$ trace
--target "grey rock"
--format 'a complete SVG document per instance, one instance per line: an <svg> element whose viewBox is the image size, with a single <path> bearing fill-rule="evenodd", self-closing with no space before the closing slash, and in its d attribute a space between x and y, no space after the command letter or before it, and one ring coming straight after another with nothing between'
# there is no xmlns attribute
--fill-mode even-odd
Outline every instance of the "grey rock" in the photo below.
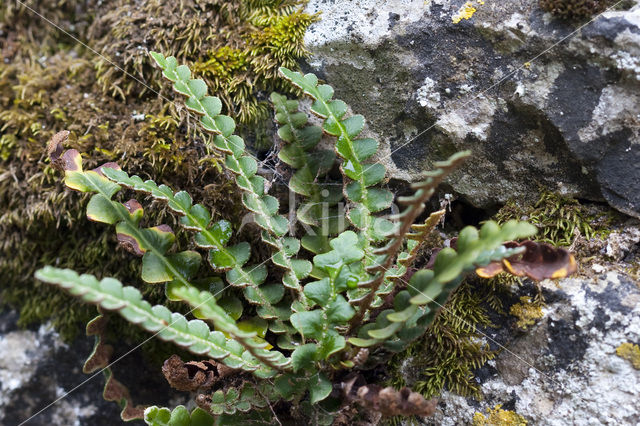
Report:
<svg viewBox="0 0 640 426"><path fill-rule="evenodd" d="M526 279L522 285L513 285L502 297L504 313L489 311L493 325L479 330L479 337L492 349L498 351L498 355L475 372L475 379L479 386L480 396L463 397L447 391L441 393L437 412L434 417L424 419L425 424L450 426L472 424L474 415L501 405L502 409L514 411L534 425L637 425L640 418L640 370L634 368L631 362L617 355L616 350L623 343L640 344L640 281L625 272L640 260L640 221L628 220L601 242L591 241L595 250L602 251L582 264L579 273L573 277L557 280L545 280L538 284L544 300L541 319L523 331L515 325L517 319L508 313L511 305L518 302L522 296L532 297L539 293L536 285ZM417 370L409 358L402 367L404 379L416 381L426 373Z"/></svg>
<svg viewBox="0 0 640 426"><path fill-rule="evenodd" d="M494 363L495 368L488 366L489 374L484 374L481 383L482 401L465 398L446 392L442 395L437 415L431 420L437 425L469 424L476 412L483 412L499 404L520 414L531 424L550 425L635 424L640 417L640 406L636 403L640 397L640 370L634 369L631 363L616 355L616 347L625 342L640 343L640 286L628 277L612 270L590 279L583 277L564 279L556 283L548 280L541 283L548 303L543 310L545 316L532 330L507 342L502 342L503 350ZM494 338L488 330L489 340Z"/></svg>
<svg viewBox="0 0 640 426"><path fill-rule="evenodd" d="M455 24L451 22L464 0L409 0L340 2L331 0L311 0L306 9L311 12L322 11L322 20L310 28L305 38L312 55L305 67L335 87L336 95L368 119L368 132L382 142L378 160L387 166L391 179L416 180L435 162L458 150L471 149L474 155L449 182L453 191L478 208L494 208L512 197L524 200L534 198L541 187L570 196L605 202L625 213L640 218L640 1L629 10L606 12L582 28L553 18L539 9L536 1L472 2L477 11L471 19Z"/></svg>
<svg viewBox="0 0 640 426"><path fill-rule="evenodd" d="M81 370L87 356L91 353L94 339L82 336L70 344L64 343L52 328L45 324L36 329L20 329L16 328L17 314L12 311L2 311L0 315L0 391L0 425L17 425L29 419L25 426L46 425L106 426L119 424L142 425L142 421L126 422L120 421L120 410L117 404L103 399L102 394L105 379L101 372L86 376ZM114 365L113 369L117 379L129 386L135 402L142 404L146 402L173 406L186 403L187 396L174 392L164 380L160 372L151 370L142 360L139 349Z"/></svg>

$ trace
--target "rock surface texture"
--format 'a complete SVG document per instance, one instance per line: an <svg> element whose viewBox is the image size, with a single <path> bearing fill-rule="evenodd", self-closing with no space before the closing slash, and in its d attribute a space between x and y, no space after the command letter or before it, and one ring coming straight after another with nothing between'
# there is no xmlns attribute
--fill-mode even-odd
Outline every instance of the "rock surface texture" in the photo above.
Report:
<svg viewBox="0 0 640 426"><path fill-rule="evenodd" d="M470 18L454 22L465 0L361 0L355 1L311 0L306 8L310 12L322 11L322 19L308 30L305 41L312 54L306 66L336 88L336 95L368 120L369 130L387 149L380 157L394 179L414 180L433 163L458 150L471 149L475 155L451 181L451 189L477 208L492 208L512 197L523 199L533 197L541 187L567 195L597 201L606 200L613 208L640 218L640 1L627 2L626 10L607 11L591 22L573 23L554 18L540 9L536 0L468 2L477 10Z"/></svg>
<svg viewBox="0 0 640 426"><path fill-rule="evenodd" d="M72 344L65 344L50 326L43 325L33 331L16 328L17 313L5 310L0 313L0 390L0 425L17 425L34 416L26 425L87 425L104 426L122 424L143 425L142 420L126 423L120 420L120 411L116 403L103 400L101 396L105 381L102 373L98 372L88 376L81 371L86 358L92 351L92 338L80 337ZM179 399L169 402L170 398L184 398L168 386L157 370L151 374L141 361L139 349L123 359L114 370L117 378L128 385L133 395L140 399L146 398L150 401L164 399L166 404L178 405L186 402ZM36 413L58 400L39 414Z"/></svg>
<svg viewBox="0 0 640 426"><path fill-rule="evenodd" d="M640 416L640 370L634 369L632 363L616 355L616 348L626 342L640 343L640 288L629 276L608 270L591 279L575 278L561 280L557 283L546 281L542 283L547 305L543 310L544 318L525 334L509 341L498 357L486 365L478 375L481 385L482 401L468 399L445 392L441 398L439 411L431 421L440 425L454 425L470 423L477 412L483 413L499 404L505 409L512 410L525 418L530 424L551 425L565 425L636 424ZM487 329L487 335L497 341L502 338Z"/></svg>
<svg viewBox="0 0 640 426"><path fill-rule="evenodd" d="M473 421L499 408L534 425L636 425L640 416L640 352L636 345L631 356L620 352L618 348L640 344L640 283L638 269L640 262L640 222L630 219L608 235L605 240L595 239L583 243L591 247L591 255L583 257L578 274L572 277L554 281L546 280L539 284L544 301L538 314L531 316L532 321L523 327L518 325L522 317L516 317L511 307L524 296L533 299L539 291L532 282L526 281L521 285L512 285L506 294L502 294L504 312L491 314L492 326L483 329L479 336L498 355L475 372L480 394L467 398L445 391L439 398L438 410L433 418L424 419L425 424L449 426L471 424L493 424ZM418 360L407 359L401 373L409 386L417 380L414 365Z"/></svg>

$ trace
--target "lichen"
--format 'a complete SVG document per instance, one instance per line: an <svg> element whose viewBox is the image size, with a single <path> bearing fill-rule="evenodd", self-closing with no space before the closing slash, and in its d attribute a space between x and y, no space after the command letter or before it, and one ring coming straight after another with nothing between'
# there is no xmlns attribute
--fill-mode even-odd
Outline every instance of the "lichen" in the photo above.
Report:
<svg viewBox="0 0 640 426"><path fill-rule="evenodd" d="M471 1L464 3L458 11L452 18L452 23L456 24L460 23L463 19L467 20L471 19L477 10L473 5Z"/></svg>
<svg viewBox="0 0 640 426"><path fill-rule="evenodd" d="M626 342L616 348L616 354L620 357L630 362L635 369L640 370L640 348L638 345Z"/></svg>
<svg viewBox="0 0 640 426"><path fill-rule="evenodd" d="M488 408L486 411L486 415L477 411L473 417L473 426L522 426L527 425L526 419L522 416L513 411L503 410L501 403L492 408Z"/></svg>
<svg viewBox="0 0 640 426"><path fill-rule="evenodd" d="M511 306L509 313L517 318L516 326L521 329L525 330L536 323L540 319L544 316L542 309L542 303L536 300L532 300L530 296L523 296L519 298L521 303L517 303Z"/></svg>

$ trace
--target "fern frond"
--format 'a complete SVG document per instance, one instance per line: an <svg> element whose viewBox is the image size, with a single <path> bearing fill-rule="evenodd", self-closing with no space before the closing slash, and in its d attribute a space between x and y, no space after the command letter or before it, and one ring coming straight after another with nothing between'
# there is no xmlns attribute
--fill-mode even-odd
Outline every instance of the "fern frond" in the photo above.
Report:
<svg viewBox="0 0 640 426"><path fill-rule="evenodd" d="M398 202L407 206L404 211L395 217L399 221L396 229L390 236L391 238L385 246L373 252L378 257L373 265L367 268L367 272L374 274L374 278L359 285L360 288L366 288L369 292L363 297L349 301L359 309L351 322L351 328L360 324L370 307L375 297L380 295L379 290L385 279L385 275L391 268L405 240L405 236L410 230L416 219L424 210L424 203L431 198L437 187L460 163L470 155L469 150L452 155L447 161L435 163L436 169L428 173L428 178L421 182L415 183L411 187L416 190L415 195L408 197L401 197ZM400 272L393 271L391 279L403 275L404 266L399 266ZM389 290L392 285L388 285Z"/></svg>
<svg viewBox="0 0 640 426"><path fill-rule="evenodd" d="M257 359L270 369L260 369L253 372L258 377L266 378L273 377L274 371L284 371L290 365L290 359L286 358L281 352L263 349L268 343L258 343L253 340L256 336L256 332L246 332L239 329L234 320L229 321L228 316L224 310L216 304L209 292L204 291L200 291L194 288L181 287L174 289L174 293L182 299L186 301L205 318L213 321L217 330L227 333L232 338L240 343Z"/></svg>
<svg viewBox="0 0 640 426"><path fill-rule="evenodd" d="M162 305L152 306L142 298L141 294L135 287L124 286L115 278L105 278L99 281L94 276L86 274L78 275L75 271L47 266L36 272L36 278L44 282L58 286L86 302L97 305L106 310L118 312L127 321L138 325L147 331L154 333L162 340L172 342L196 354L220 360L229 367L254 372L262 366L240 343L225 337L221 331L211 331L205 322L198 320L187 320L183 315L170 311Z"/></svg>
<svg viewBox="0 0 640 426"><path fill-rule="evenodd" d="M400 292L394 297L394 308L384 311L378 315L376 322L365 325L359 330L358 337L349 339L350 343L356 346L367 347L383 343L386 348L393 351L402 350L414 339L423 334L451 293L460 283L464 275L476 268L520 253L523 249L508 249L502 244L506 241L527 237L536 233L536 228L525 222L510 221L501 227L494 222L490 221L484 224L479 233L476 228L469 226L461 231L458 238L457 251L451 248L445 248L438 253L433 269L419 271L412 276L407 289Z"/></svg>
<svg viewBox="0 0 640 426"><path fill-rule="evenodd" d="M443 209L430 214L423 224L419 225L412 225L411 228L412 232L406 233L408 251L400 253L398 256L398 263L406 267L413 265L417 256L424 245L426 240L443 218L446 212L447 211Z"/></svg>
<svg viewBox="0 0 640 426"><path fill-rule="evenodd" d="M70 188L81 192L94 193L87 206L87 217L93 221L115 225L118 241L127 249L137 255L142 256L142 279L148 283L162 283L174 281L182 285L190 285L189 280L199 269L201 258L199 253L189 250L171 254L167 253L176 238L170 227L163 225L147 228L138 227L143 216L142 206L134 199L123 204L111 199L122 187L106 178L103 174L104 169L118 167L113 163L108 163L95 170L84 171L82 167L82 158L77 150L67 150L62 157L65 173L65 184Z"/></svg>
<svg viewBox="0 0 640 426"><path fill-rule="evenodd" d="M345 184L344 191L348 199L355 204L355 208L350 212L349 217L353 225L364 232L368 238L375 241L381 239L375 232L373 224L374 219L370 214L389 208L393 199L393 194L388 190L372 187L380 182L385 178L386 170L382 164L376 163L367 164L363 163L377 152L378 146L377 141L367 138L357 138L364 128L364 119L360 114L344 118L347 111L347 106L342 100L333 100L334 89L326 84L318 85L318 78L312 74L303 75L298 72L293 72L283 67L279 69L281 74L315 100L310 110L324 120L322 128L325 132L337 138L335 152L344 160L341 168L342 174L353 182Z"/></svg>
<svg viewBox="0 0 640 426"><path fill-rule="evenodd" d="M297 219L312 228L313 233L302 238L302 246L316 254L331 250L328 237L344 231L344 224L338 219L342 219L340 210L335 206L343 200L342 188L336 184L324 184L317 180L327 174L335 162L335 151L316 148L322 137L322 129L317 126L307 124L307 115L298 109L298 101L290 100L283 96L272 92L271 99L275 109L275 118L280 127L277 134L284 143L277 156L296 171L289 182L289 187L297 194L307 199L297 210Z"/></svg>
<svg viewBox="0 0 640 426"><path fill-rule="evenodd" d="M265 179L257 174L257 162L253 157L244 154L245 144L241 137L234 135L235 123L231 117L220 114L222 105L219 98L207 95L207 87L203 79L191 79L191 72L187 66L183 65L178 66L176 59L172 56L165 58L161 53L151 52L151 56L162 69L165 77L174 83L173 87L175 91L187 97L185 104L189 110L200 116L200 123L205 131L214 135L214 148L225 155L225 165L235 176L237 185L243 192L243 203L246 208L254 213L256 222L264 231L261 236L265 242L275 248L277 252L273 258L274 264L285 269L283 284L296 292L303 307L307 305L299 280L306 278L311 270L311 263L305 260L294 260L290 258L299 251L300 244L283 238L288 230L288 220L278 213L279 203L276 198L265 193Z"/></svg>

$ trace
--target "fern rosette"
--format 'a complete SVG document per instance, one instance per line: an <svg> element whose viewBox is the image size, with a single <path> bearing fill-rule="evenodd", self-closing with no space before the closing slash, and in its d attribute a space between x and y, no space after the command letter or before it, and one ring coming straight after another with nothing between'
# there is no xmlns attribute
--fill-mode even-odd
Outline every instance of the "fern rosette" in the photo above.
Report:
<svg viewBox="0 0 640 426"><path fill-rule="evenodd" d="M190 69L172 57L151 53L176 92L186 97L185 107L198 116L201 128L214 136L212 148L220 154L241 193L244 207L254 215L262 243L269 249L270 257L257 263L250 243L239 240L229 220L214 221L212 213L188 194L127 173L112 163L85 172L78 150L61 151L64 136L56 139L51 161L65 171L65 184L71 189L92 194L86 214L93 221L115 226L119 244L142 259L141 280L149 284L164 284L168 300L186 302L194 319L144 301L139 291L116 280L49 267L41 269L35 276L107 311L116 312L126 320L197 355L202 360L184 362L175 355L164 363L163 372L172 385L195 392L198 409L147 407L143 419L150 425L193 425L232 424L240 413L247 422L268 422L275 404L296 404L308 416L330 422L332 401L355 402L386 415L432 415L435 405L414 392L366 385L364 367L349 374L345 371L362 365L362 354L380 355L401 351L424 333L467 274L476 270L484 277L502 270L539 279L564 276L576 270L570 253L529 242L512 242L535 234L535 227L524 222L486 223L480 228L464 227L453 245L439 251L432 266L415 272L422 250L430 247L427 241L446 212L433 212L421 223L416 222L441 183L471 154L465 151L435 164L424 180L412 184L413 195L396 199L404 207L398 215L385 216L395 196L384 186L386 169L372 160L378 151L378 142L363 136L364 118L348 114L345 102L333 98L334 90L311 74L305 75L282 68L282 75L312 98L311 112L321 120L321 126L312 125L298 102L275 93L271 95L281 148L277 158L292 171L287 185L301 202L291 223L280 211L280 201L267 193L264 177L258 175L258 161L248 153L231 117L221 114L222 102L209 94L203 79L193 79ZM143 228L144 208L135 198L122 203L115 198L125 188L165 203L179 218L178 224L192 237L188 249L181 250L172 229L164 224ZM346 207L348 224L337 220ZM210 272L202 275L204 254ZM301 228L307 232L299 239L293 236Z"/></svg>

